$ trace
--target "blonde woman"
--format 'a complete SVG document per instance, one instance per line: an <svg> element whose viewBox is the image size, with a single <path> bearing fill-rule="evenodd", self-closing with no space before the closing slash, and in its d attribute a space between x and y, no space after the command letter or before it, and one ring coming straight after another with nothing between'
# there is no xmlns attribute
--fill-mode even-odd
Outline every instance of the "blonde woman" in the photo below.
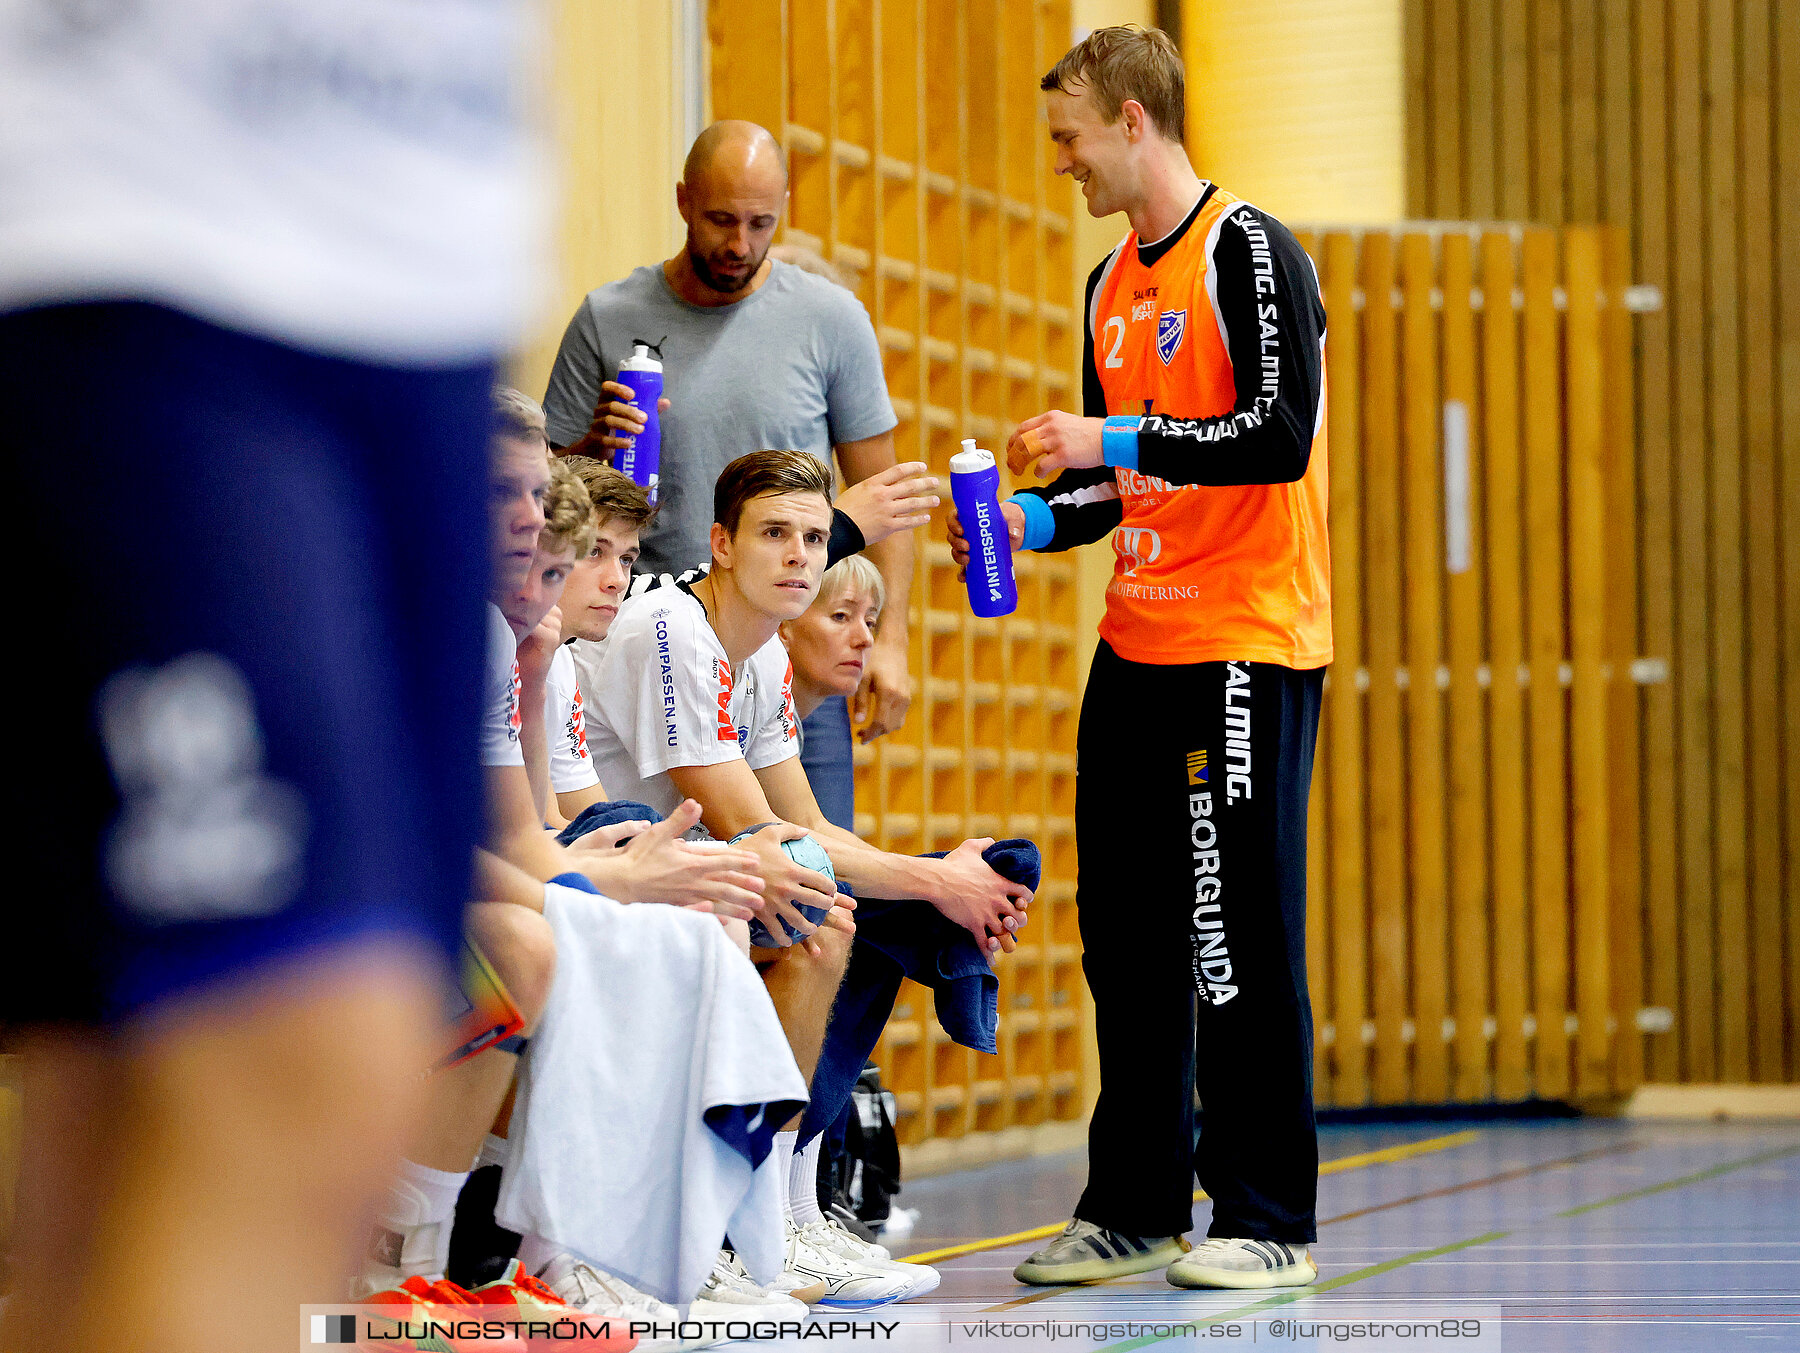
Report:
<svg viewBox="0 0 1800 1353"><path fill-rule="evenodd" d="M843 559L824 572L815 601L800 617L783 623L779 630L793 666L792 693L796 711L803 722L826 698L853 694L860 682L874 641L886 592L880 572L866 556L857 553ZM841 769L847 777L852 771L847 762Z"/></svg>

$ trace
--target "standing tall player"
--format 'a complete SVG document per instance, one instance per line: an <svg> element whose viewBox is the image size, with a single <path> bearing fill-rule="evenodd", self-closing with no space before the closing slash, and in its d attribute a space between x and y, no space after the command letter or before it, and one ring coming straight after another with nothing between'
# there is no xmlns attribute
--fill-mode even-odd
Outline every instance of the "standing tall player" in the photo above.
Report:
<svg viewBox="0 0 1800 1353"><path fill-rule="evenodd" d="M1331 657L1322 306L1312 263L1280 222L1194 174L1184 151L1184 73L1175 45L1159 30L1098 28L1042 79L1058 171L1078 180L1093 217L1125 212L1131 229L1088 279L1083 417L1053 410L1025 421L1008 447L1015 474L1031 461L1053 483L1016 494L1003 508L1016 545L1058 551L1112 534L1117 559L1080 719L1077 830L1082 866L1078 902L1086 975L1095 998L1102 1085L1090 1131L1090 1180L1064 1233L1017 1268L1029 1284L1076 1283L1163 1267L1177 1287L1268 1288L1312 1283L1317 1167L1304 944L1306 810L1324 667ZM1193 1172L1214 1203L1208 1241L1189 1250ZM1132 803L1134 852L1128 880L1114 848L1121 795ZM1203 1115L1197 1147L1193 1133L1196 1085ZM952 545L965 561L967 546L953 523Z"/></svg>

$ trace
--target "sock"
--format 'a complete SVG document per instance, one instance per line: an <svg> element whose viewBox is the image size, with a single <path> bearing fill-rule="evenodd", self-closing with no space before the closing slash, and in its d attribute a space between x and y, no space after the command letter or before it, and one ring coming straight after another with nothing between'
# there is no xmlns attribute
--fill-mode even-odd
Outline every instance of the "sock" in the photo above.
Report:
<svg viewBox="0 0 1800 1353"><path fill-rule="evenodd" d="M476 1168L492 1165L504 1166L509 1159L510 1149L508 1139L489 1133L485 1139L476 1161Z"/></svg>
<svg viewBox="0 0 1800 1353"><path fill-rule="evenodd" d="M799 1225L794 1216L791 1200L791 1188L786 1186L791 1177L798 1134L796 1130L779 1131L774 1134L770 1161L777 1172L776 1178L783 1186L779 1190L781 1201L781 1212L784 1222Z"/></svg>
<svg viewBox="0 0 1800 1353"><path fill-rule="evenodd" d="M551 1261L564 1252L563 1247L543 1236L533 1233L526 1233L521 1238L517 1256L526 1273L538 1276Z"/></svg>
<svg viewBox="0 0 1800 1353"><path fill-rule="evenodd" d="M803 1227L812 1222L825 1219L818 1205L818 1174L823 1134L814 1136L804 1148L797 1148L794 1152L789 1182L789 1207L797 1225Z"/></svg>
<svg viewBox="0 0 1800 1353"><path fill-rule="evenodd" d="M444 1172L403 1159L399 1175L390 1182L388 1194L378 1215L365 1268L365 1280L386 1288L417 1274L435 1279L443 1276L448 1266L450 1235L457 1199L470 1172Z"/></svg>

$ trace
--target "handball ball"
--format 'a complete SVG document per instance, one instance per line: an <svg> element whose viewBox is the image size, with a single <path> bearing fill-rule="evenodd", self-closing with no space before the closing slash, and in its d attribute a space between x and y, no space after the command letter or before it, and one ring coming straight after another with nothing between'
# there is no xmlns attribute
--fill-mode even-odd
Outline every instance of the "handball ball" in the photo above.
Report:
<svg viewBox="0 0 1800 1353"><path fill-rule="evenodd" d="M807 835L783 842L780 847L795 863L821 874L835 883L835 874L828 854L814 837ZM761 918L753 918L749 923L751 944L756 947L771 948L780 946ZM790 899L794 906L815 926L822 924L829 910ZM730 840L733 845L772 824L760 824L736 835ZM784 919L783 927L790 940L799 941L806 936Z"/></svg>

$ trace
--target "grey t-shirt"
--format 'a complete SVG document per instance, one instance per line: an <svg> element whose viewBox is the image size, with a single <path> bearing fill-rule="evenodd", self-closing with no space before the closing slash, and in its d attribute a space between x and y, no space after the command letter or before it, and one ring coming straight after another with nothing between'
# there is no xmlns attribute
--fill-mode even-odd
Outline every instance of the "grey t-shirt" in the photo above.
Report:
<svg viewBox="0 0 1800 1353"><path fill-rule="evenodd" d="M544 399L549 439L568 446L588 431L602 380L615 378L634 341L661 342L668 411L663 415L659 478L660 510L644 537L639 573L677 573L708 560L714 484L724 467L739 456L760 449L805 450L829 462L833 446L889 432L897 423L885 386L879 348L867 313L853 293L791 265L775 262L763 285L738 303L709 309L690 305L674 294L659 263L594 290L582 301L565 332Z"/></svg>

